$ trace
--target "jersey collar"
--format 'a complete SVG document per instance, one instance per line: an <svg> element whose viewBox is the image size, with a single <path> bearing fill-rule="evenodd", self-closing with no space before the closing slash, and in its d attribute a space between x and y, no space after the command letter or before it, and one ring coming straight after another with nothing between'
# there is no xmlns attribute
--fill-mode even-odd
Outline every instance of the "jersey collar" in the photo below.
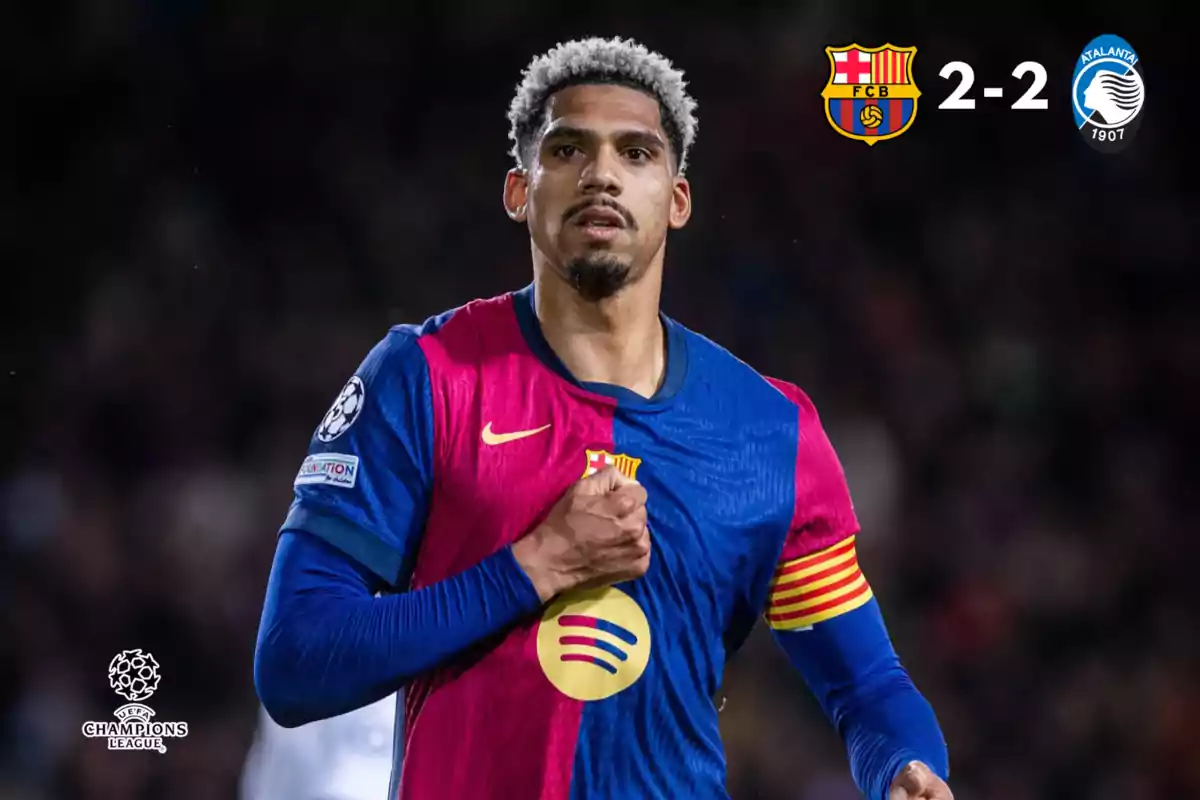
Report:
<svg viewBox="0 0 1200 800"><path fill-rule="evenodd" d="M523 337L535 356L550 369L569 382L587 391L613 399L622 407L649 407L662 405L673 397L683 384L687 371L687 344L683 329L679 324L660 312L660 317L666 336L666 374L661 386L654 396L648 399L624 387L610 384L578 381L569 371L550 346L543 333L535 311L535 286L531 284L512 294L514 308Z"/></svg>

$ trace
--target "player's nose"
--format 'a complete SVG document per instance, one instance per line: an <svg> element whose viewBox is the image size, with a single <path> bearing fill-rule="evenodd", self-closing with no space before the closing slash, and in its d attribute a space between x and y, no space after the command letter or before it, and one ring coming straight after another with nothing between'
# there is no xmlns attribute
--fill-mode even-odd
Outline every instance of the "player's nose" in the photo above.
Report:
<svg viewBox="0 0 1200 800"><path fill-rule="evenodd" d="M603 147L598 149L593 157L588 160L583 169L580 176L580 190L586 194L606 193L613 195L621 194L622 186L619 174L617 154L611 148Z"/></svg>

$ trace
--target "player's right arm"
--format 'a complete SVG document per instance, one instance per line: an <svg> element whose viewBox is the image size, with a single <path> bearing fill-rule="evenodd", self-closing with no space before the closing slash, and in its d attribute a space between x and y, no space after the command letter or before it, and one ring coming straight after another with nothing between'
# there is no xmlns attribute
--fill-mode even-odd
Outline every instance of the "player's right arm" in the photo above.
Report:
<svg viewBox="0 0 1200 800"><path fill-rule="evenodd" d="M435 451L432 388L425 356L411 331L397 329L372 350L352 379L359 404L350 413L329 415L315 433L295 486L295 499L282 527L264 603L255 656L255 685L264 707L280 725L291 727L345 713L370 704L478 642L504 629L572 586L620 581L644 574L650 559L643 490L610 468L575 484L530 535L457 575L415 591L404 591L431 500Z"/></svg>
<svg viewBox="0 0 1200 800"><path fill-rule="evenodd" d="M541 599L509 548L503 548L465 572L417 591L403 592L431 499L434 454L433 409L428 365L413 333L395 329L371 351L353 377L352 406L327 416L312 438L309 453L295 482L294 499L281 531L269 581L256 648L255 684L265 709L281 725L290 727L352 711L390 694L409 679L537 609Z"/></svg>

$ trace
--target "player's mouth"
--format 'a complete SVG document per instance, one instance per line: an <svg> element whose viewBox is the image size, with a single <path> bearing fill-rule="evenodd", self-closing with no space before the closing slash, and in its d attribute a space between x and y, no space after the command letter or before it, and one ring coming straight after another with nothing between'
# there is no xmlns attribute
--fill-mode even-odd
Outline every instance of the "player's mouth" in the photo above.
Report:
<svg viewBox="0 0 1200 800"><path fill-rule="evenodd" d="M573 223L580 228L586 237L593 240L608 241L617 237L627 226L624 217L616 210L601 206L588 207L574 216Z"/></svg>

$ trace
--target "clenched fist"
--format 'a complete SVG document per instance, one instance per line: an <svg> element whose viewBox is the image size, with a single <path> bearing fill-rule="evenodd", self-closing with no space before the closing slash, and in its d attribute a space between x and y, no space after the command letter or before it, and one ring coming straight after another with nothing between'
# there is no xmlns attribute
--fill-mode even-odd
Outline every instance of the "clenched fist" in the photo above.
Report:
<svg viewBox="0 0 1200 800"><path fill-rule="evenodd" d="M564 591L575 588L607 585L640 577L648 571L651 551L645 504L647 497L645 489L612 467L606 468L577 482L557 502L544 522L513 545L513 554L531 580L544 603Z"/></svg>

